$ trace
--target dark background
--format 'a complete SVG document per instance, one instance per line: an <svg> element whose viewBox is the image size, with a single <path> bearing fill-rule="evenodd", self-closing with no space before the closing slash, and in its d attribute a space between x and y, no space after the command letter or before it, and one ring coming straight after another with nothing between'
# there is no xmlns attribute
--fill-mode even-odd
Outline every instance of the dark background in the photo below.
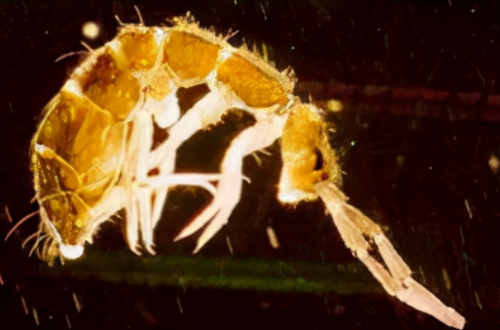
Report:
<svg viewBox="0 0 500 330"><path fill-rule="evenodd" d="M352 203L384 227L390 240L415 272L414 277L467 318L466 329L500 329L500 216L499 175L488 166L490 156L500 157L500 6L494 1L183 1L2 1L0 5L0 216L0 237L6 234L11 226L3 209L7 205L15 222L38 207L29 203L34 194L28 158L29 143L45 103L56 93L81 58L74 56L55 63L59 56L82 49L81 40L96 48L115 37L118 24L113 16L118 15L123 22L139 22L132 5L137 4L147 25L167 24L165 19L191 12L204 28L213 27L219 33L240 31L229 41L237 47L245 42L260 49L265 43L270 57L280 70L292 65L299 80L295 92L307 101L310 96L320 104L333 96L345 102L345 111L324 120L334 120L339 127L332 143L338 149L345 174L344 188ZM20 247L22 240L36 230L36 219L28 221L8 242L0 242L0 274L5 284L0 287L0 329L67 329L89 329L199 328L204 327L230 328L353 329L445 329L447 327L383 294L340 295L333 292L321 294L159 286L110 282L95 278L42 276L43 263ZM295 210L277 207L272 190L279 172L279 146L273 146L273 157L263 157L262 168L250 160L245 162L245 171L253 180L227 226L202 250L197 258L254 258L300 262L356 264L320 204L302 205ZM172 243L172 238L207 197L201 193L175 191L167 206L165 219L156 231L160 256L188 256L194 240ZM199 135L184 150L178 164L180 168L203 164L205 171L215 171L222 152L209 153L215 157L196 154L202 140L208 150L224 144L219 137L237 132L239 126L229 121L209 136ZM106 225L89 251L109 251L112 259L117 251L132 259L121 237L121 223L117 220ZM84 40L80 27L87 21L95 21L103 27L97 41ZM272 223L282 247L274 251L266 240L265 227ZM226 235L233 242L234 256L226 249ZM77 312L72 295L78 296L83 309ZM449 275L451 288L447 291L442 269ZM24 315L23 300L29 313ZM177 301L182 301L182 314Z"/></svg>

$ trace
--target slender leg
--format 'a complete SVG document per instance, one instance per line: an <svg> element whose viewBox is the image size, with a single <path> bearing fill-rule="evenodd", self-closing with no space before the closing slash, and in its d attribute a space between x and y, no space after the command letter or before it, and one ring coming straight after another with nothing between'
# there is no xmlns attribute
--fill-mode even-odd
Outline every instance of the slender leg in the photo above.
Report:
<svg viewBox="0 0 500 330"><path fill-rule="evenodd" d="M150 156L155 151L151 152L153 131L153 124L151 114L141 111L135 116L127 148L122 175L119 185L127 188L125 208L127 217L126 230L128 244L133 252L140 254L138 249L139 231L140 231L143 245L149 253L154 254L153 232L156 224L153 214L152 196L156 195L156 203L162 207L164 201L159 200L158 195L168 190L169 185L177 184L202 186L211 192L216 193L215 187L206 180L217 180L220 175L202 176L195 174L172 174L175 161L175 153L178 146L182 143L178 141L182 138L190 138L181 135L174 131L174 136L180 136L180 138L171 140L180 144L168 150L173 150L173 156L160 165L160 176L148 176ZM164 169L172 164L171 172ZM197 131L197 127L193 127L193 133ZM188 124L194 122L190 120Z"/></svg>
<svg viewBox="0 0 500 330"><path fill-rule="evenodd" d="M134 194L129 194L127 200L127 206L125 207L126 215L126 229L127 241L130 249L135 253L139 255L141 254L139 250L138 238L139 224L138 213L137 209L136 198Z"/></svg>
<svg viewBox="0 0 500 330"><path fill-rule="evenodd" d="M175 173L175 174L159 176L153 176L139 182L139 185L145 185L150 187L154 189L177 185L196 186L203 188L210 192L213 196L217 194L217 189L208 181L217 181L221 179L223 174L214 174L188 173Z"/></svg>
<svg viewBox="0 0 500 330"><path fill-rule="evenodd" d="M411 278L411 271L376 224L358 210L347 203L347 198L333 182L325 181L315 185L315 189L325 204L346 245L367 267L374 276L382 285L387 292L416 309L432 316L449 326L459 329L463 329L466 320L453 309L445 305L428 290ZM370 246L364 235L368 236L369 239L373 239L389 271L381 264L368 254Z"/></svg>
<svg viewBox="0 0 500 330"><path fill-rule="evenodd" d="M145 180L148 176L148 158L153 142L153 128L152 115L142 111L136 115L136 119L133 125L137 126L137 151L136 156L135 181ZM146 249L149 253L154 254L153 245L153 230L151 212L152 205L151 198L153 191L150 187L144 186L139 187L134 185L133 193L137 202L138 212L138 220L140 227L143 244Z"/></svg>
<svg viewBox="0 0 500 330"><path fill-rule="evenodd" d="M177 149L188 139L199 130L204 128L211 124L216 123L228 108L224 98L218 91L211 91L199 101L177 122L173 125L169 131L169 137L165 142L150 153L148 161L148 169L151 170L157 168L159 171L159 176L168 176L172 174L175 168L176 154ZM156 190L155 198L153 204L151 228L154 228L160 218L167 195L168 186ZM187 180L186 184L190 184Z"/></svg>
<svg viewBox="0 0 500 330"><path fill-rule="evenodd" d="M244 157L256 151L267 147L280 137L288 115L275 116L268 121L257 122L254 126L248 128L239 134L232 142L224 157L221 167L221 176L217 188L217 193L209 206L188 225L182 231L175 239L178 240L192 234L210 221L210 223L199 238L194 252L196 252L224 225L240 199L242 186L242 166Z"/></svg>
<svg viewBox="0 0 500 330"><path fill-rule="evenodd" d="M118 184L127 188L127 202L125 206L127 217L127 241L132 251L139 254L138 248L139 232L140 231L143 245L149 253L154 254L153 234L156 222L153 216L152 196L156 195L157 204L163 206L163 202L158 199L158 195L167 190L170 185L177 184L202 186L214 194L216 189L206 180L217 180L218 176L213 174L210 178L194 174L175 174L160 168L161 176L148 176L149 169L148 165L152 147L153 127L152 115L141 110L135 116L130 136L121 179ZM178 145L169 150L173 151L172 163L169 158L165 161L166 167L175 165L175 152Z"/></svg>
<svg viewBox="0 0 500 330"><path fill-rule="evenodd" d="M128 143L120 180L118 184L125 188L125 205L124 205L126 216L126 235L129 248L135 253L140 255L139 249L139 236L140 216L141 206L140 208L136 194L136 188L134 182L136 175L143 176L143 165L143 161L140 160L141 156L144 157L145 149L141 147L141 140L143 125L146 120L146 114L139 112L134 119L132 129ZM145 150L149 152L150 149Z"/></svg>

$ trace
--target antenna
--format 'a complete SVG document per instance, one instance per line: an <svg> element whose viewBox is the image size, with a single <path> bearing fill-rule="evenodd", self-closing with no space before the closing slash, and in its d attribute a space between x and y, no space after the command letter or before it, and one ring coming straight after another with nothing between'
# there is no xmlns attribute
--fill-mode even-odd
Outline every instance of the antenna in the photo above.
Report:
<svg viewBox="0 0 500 330"><path fill-rule="evenodd" d="M134 9L136 10L140 23L141 26L145 26L143 18L139 9L136 5L134 5Z"/></svg>

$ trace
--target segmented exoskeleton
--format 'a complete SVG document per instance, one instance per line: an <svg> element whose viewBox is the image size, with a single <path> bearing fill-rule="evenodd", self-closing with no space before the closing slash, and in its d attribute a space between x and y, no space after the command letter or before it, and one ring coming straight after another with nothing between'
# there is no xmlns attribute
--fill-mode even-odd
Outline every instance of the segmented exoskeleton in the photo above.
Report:
<svg viewBox="0 0 500 330"><path fill-rule="evenodd" d="M244 47L234 49L225 39L199 27L189 16L176 19L174 27L146 27L142 25L124 25L115 39L90 53L44 110L43 119L32 141L31 162L35 180L36 197L40 205L41 231L50 238L41 253L45 259L51 259L60 254L65 258L77 258L82 254L85 242L92 242L92 236L100 225L121 209L125 210L126 237L131 250L139 254L140 242L148 252L154 253L153 231L160 217L170 185L194 185L203 187L215 195L211 203L182 230L177 239L190 235L206 225L197 242L196 252L224 225L240 199L243 179L242 166L243 158L270 145L280 138L283 163L278 198L282 203L295 203L321 198L348 248L364 263L389 294L451 326L463 328L465 320L412 279L410 270L377 225L348 203L340 188L341 172L327 137L330 127L323 121L317 108L310 104L303 104L293 93L295 78L291 69L280 72L261 58ZM175 173L175 161L178 148L196 132L218 122L223 114L232 108L248 112L256 118L255 124L239 133L232 141L220 166L220 173ZM188 88L202 84L208 85L208 92L181 116L177 94L180 88ZM168 138L154 147L154 126L169 133ZM368 253L370 248L377 248L385 264L381 264Z"/></svg>

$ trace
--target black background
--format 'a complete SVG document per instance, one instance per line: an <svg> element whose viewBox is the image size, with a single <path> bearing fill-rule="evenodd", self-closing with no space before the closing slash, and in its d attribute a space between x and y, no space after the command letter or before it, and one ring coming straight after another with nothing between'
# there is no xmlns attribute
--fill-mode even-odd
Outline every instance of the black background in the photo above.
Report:
<svg viewBox="0 0 500 330"><path fill-rule="evenodd" d="M28 159L29 140L35 131L41 109L58 90L80 59L77 55L55 63L58 56L82 49L81 25L88 21L98 22L102 28L99 39L85 42L97 48L117 34L116 14L125 22L139 22L133 6L137 4L147 25L166 23L165 19L190 11L203 27L214 27L217 32L240 31L229 41L237 47L243 42L268 47L270 58L280 70L292 65L298 77L297 95L321 101L336 95L349 104L348 111L334 118L340 126L334 144L341 152L346 192L352 203L388 229L388 236L421 280L419 266L423 267L431 289L443 288L441 268L446 268L452 283L451 292L441 290L437 295L467 318L466 329L498 329L500 325L500 214L499 177L487 166L490 155L500 156L500 111L490 97L500 94L500 10L495 1L183 1L1 1L0 6L0 208L0 237L6 234L11 226L2 208L7 205L15 221L38 207L29 203L34 194ZM106 283L98 280L45 278L38 275L40 260L28 256L29 248L20 249L20 242L36 229L36 220L29 220L9 242L0 242L0 273L5 283L0 289L0 329L67 329L66 316L74 329L139 329L159 327L182 328L215 327L219 328L366 329L446 329L444 325L384 295L320 296L309 294L190 289ZM257 182L230 219L230 223L202 250L200 257L229 256L224 237L232 238L235 256L326 262L355 262L319 206L302 206L295 210L278 210L269 191L279 172L279 157L270 157L262 168L245 161L245 171ZM188 217L161 224L157 234L161 254L188 254L193 241L172 243L172 238ZM106 225L93 248L119 250L124 249L120 223ZM403 101L394 96L396 88L450 92L444 101L419 97ZM275 218L273 225L283 246L277 252L268 245L265 233L269 213ZM194 209L190 204L204 201L183 199L176 197L182 208ZM75 291L84 307L78 314L71 297ZM220 134L234 134L235 125L219 129ZM25 316L20 298L25 300L31 312ZM177 215L170 200L167 215ZM35 308L40 319L38 327L32 315ZM177 300L183 301L183 315L179 311ZM469 201L470 217L464 201ZM189 165L189 151L184 162ZM471 95L478 100L466 101Z"/></svg>

